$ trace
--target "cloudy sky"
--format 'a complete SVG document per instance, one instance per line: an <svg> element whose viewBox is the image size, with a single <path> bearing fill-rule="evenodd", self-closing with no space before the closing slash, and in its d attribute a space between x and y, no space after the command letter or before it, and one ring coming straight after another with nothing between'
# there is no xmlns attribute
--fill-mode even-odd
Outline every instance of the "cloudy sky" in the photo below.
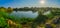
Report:
<svg viewBox="0 0 60 28"><path fill-rule="evenodd" d="M59 7L60 9L60 0L0 0L0 7L3 7L1 6L6 7L14 7L12 8L20 7L18 8L23 7Z"/></svg>

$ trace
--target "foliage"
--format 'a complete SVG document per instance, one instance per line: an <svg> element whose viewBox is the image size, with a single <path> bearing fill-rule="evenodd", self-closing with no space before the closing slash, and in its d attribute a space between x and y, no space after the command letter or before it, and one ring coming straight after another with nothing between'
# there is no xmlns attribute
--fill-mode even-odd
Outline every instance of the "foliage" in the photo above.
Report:
<svg viewBox="0 0 60 28"><path fill-rule="evenodd" d="M4 12L0 12L0 16L6 18L8 17L8 13Z"/></svg>
<svg viewBox="0 0 60 28"><path fill-rule="evenodd" d="M42 23L44 24L45 22L48 18L48 17L39 13L38 17L36 18L32 24L32 27L30 28L36 28L36 26Z"/></svg>
<svg viewBox="0 0 60 28"><path fill-rule="evenodd" d="M24 7L24 8L16 8L16 9L15 8L13 9L11 7L5 8L4 7L0 7L0 27L6 27L7 28L10 26L7 24L6 19L9 19L16 22L15 23L17 23L18 22L18 24L16 24L17 25L17 27L20 27L20 23L25 24L29 22L34 22L32 24L33 27L34 25L36 26L42 23L45 23L46 20L49 18L49 19L52 19L54 16L57 16L57 15L60 16L60 10L59 10L60 8L37 8L37 7L35 7L34 8L32 7L32 8L29 8L29 7ZM32 19L32 18L25 18L23 17L23 18L20 18L18 19L18 18L17 19L14 16L11 16L9 15L14 10L14 11L38 11L38 10L41 10L38 12L38 15L36 19ZM51 10L51 13L47 14L47 15L42 15L42 13L44 13L44 12ZM56 26L54 24L51 24L53 27ZM40 12L40 11L42 11ZM8 12L6 13L6 12ZM8 14L8 13L10 13ZM58 13L58 14L57 13Z"/></svg>
<svg viewBox="0 0 60 28"><path fill-rule="evenodd" d="M0 12L6 12L6 8L2 7L0 7Z"/></svg>
<svg viewBox="0 0 60 28"><path fill-rule="evenodd" d="M10 7L8 7L7 12L10 13L14 10Z"/></svg>
<svg viewBox="0 0 60 28"><path fill-rule="evenodd" d="M37 23L45 22L46 18L47 19L49 18L47 16L42 14L43 13L39 11L38 15L34 22L39 22Z"/></svg>
<svg viewBox="0 0 60 28"><path fill-rule="evenodd" d="M21 23L26 23L31 22L35 19L29 18L22 18L18 21Z"/></svg>
<svg viewBox="0 0 60 28"><path fill-rule="evenodd" d="M6 28L4 27L8 28L8 24L6 23L6 19L3 18L5 17L0 17L0 27L3 27Z"/></svg>
<svg viewBox="0 0 60 28"><path fill-rule="evenodd" d="M46 15L49 19L51 19L55 16L51 13L50 13Z"/></svg>
<svg viewBox="0 0 60 28"><path fill-rule="evenodd" d="M52 10L51 13L55 16L60 16L60 9L55 9L57 10Z"/></svg>

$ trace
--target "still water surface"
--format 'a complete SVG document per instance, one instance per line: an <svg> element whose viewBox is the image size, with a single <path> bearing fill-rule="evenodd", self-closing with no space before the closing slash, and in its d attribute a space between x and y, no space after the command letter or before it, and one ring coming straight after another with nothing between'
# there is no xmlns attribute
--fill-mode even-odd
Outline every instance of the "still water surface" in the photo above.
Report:
<svg viewBox="0 0 60 28"><path fill-rule="evenodd" d="M20 18L24 17L27 18L36 18L38 16L38 12L26 11L16 11L18 12L14 11L9 15Z"/></svg>

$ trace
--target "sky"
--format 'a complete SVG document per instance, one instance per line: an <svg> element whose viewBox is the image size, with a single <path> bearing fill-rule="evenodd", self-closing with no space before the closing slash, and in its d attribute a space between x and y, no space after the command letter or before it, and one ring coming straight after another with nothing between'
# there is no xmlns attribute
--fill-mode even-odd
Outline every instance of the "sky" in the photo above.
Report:
<svg viewBox="0 0 60 28"><path fill-rule="evenodd" d="M13 7L14 8L19 7L17 8L24 7L59 7L60 9L60 0L0 0L0 7Z"/></svg>

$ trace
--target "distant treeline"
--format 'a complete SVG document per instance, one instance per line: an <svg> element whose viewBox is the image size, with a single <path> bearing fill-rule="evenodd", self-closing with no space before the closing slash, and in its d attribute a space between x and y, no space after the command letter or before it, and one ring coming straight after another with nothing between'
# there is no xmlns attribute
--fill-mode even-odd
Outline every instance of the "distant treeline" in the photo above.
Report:
<svg viewBox="0 0 60 28"><path fill-rule="evenodd" d="M59 10L60 10L60 8L56 8L50 7L29 7L31 8L27 7L19 8L15 8L7 7L9 8L1 7L0 6L0 10L7 10L8 12L17 11L31 11L35 12L41 10L39 11L44 11L45 12L50 10L52 11L56 10L54 11Z"/></svg>
<svg viewBox="0 0 60 28"><path fill-rule="evenodd" d="M28 8L30 7L25 7L23 8L15 8L12 10L17 11L33 11L44 10L44 11L53 10L60 9L60 8L56 8L48 7L34 7Z"/></svg>

